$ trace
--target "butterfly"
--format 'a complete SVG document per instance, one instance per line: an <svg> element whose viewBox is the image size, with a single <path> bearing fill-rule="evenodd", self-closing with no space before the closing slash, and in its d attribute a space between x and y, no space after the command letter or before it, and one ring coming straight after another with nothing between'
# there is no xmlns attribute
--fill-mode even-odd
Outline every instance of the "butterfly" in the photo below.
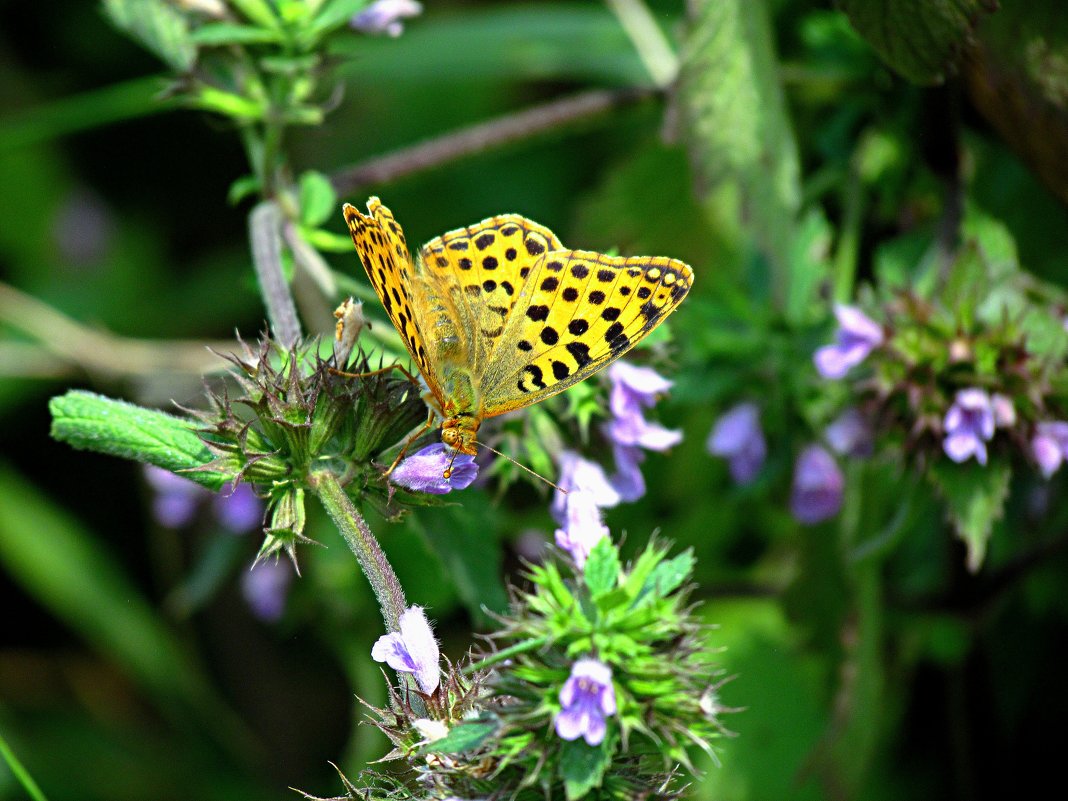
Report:
<svg viewBox="0 0 1068 801"><path fill-rule="evenodd" d="M344 204L344 215L354 243L372 285L430 392L425 395L432 412L428 426L441 419L441 440L460 453L476 455L476 434L483 420L537 403L562 391L606 367L652 331L683 301L693 282L693 271L686 263L665 257L613 257L589 251L568 250L549 229L516 214L497 215L471 226L454 230L425 244L413 263L400 224L376 196L369 198L366 215L350 204Z"/></svg>

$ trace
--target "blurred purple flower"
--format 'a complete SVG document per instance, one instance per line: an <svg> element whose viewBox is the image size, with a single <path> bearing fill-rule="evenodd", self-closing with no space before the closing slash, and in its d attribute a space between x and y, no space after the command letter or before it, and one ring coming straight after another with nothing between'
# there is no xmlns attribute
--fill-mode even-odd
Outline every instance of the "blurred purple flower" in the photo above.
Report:
<svg viewBox="0 0 1068 801"><path fill-rule="evenodd" d="M843 500L844 478L835 460L827 450L817 445L810 445L803 450L796 461L790 505L791 511L795 518L803 524L812 525L834 517L839 511Z"/></svg>
<svg viewBox="0 0 1068 801"><path fill-rule="evenodd" d="M290 562L276 559L269 559L255 563L251 569L243 574L241 581L241 593L256 618L270 622L278 620L283 614L289 587L294 574Z"/></svg>
<svg viewBox="0 0 1068 801"><path fill-rule="evenodd" d="M991 396L991 406L993 413L996 427L1001 428L1010 428L1015 425L1017 418L1015 407L1011 398L999 393L996 393Z"/></svg>
<svg viewBox="0 0 1068 801"><path fill-rule="evenodd" d="M362 33L374 35L386 34L394 38L399 37L403 31L403 19L418 16L422 11L422 4L413 0L378 0L353 17L349 23L352 28Z"/></svg>
<svg viewBox="0 0 1068 801"><path fill-rule="evenodd" d="M593 547L599 540L609 535L609 530L603 523L600 509L617 505L621 499L619 492L608 479L600 465L585 459L570 451L564 451L559 458L561 469L558 485L563 492L555 493L551 507L553 517L561 527L555 533L555 539L558 546L567 551L581 569Z"/></svg>
<svg viewBox="0 0 1068 801"><path fill-rule="evenodd" d="M616 469L610 480L612 486L616 491L622 501L631 502L639 499L645 494L646 486L640 467L646 457L640 448L635 446L629 446L613 443L613 452Z"/></svg>
<svg viewBox="0 0 1068 801"><path fill-rule="evenodd" d="M995 416L990 397L985 390L974 388L957 391L954 402L946 414L943 422L945 438L943 444L944 451L954 462L961 463L974 456L980 465L987 465L987 451L985 443L991 440L995 431Z"/></svg>
<svg viewBox="0 0 1068 801"><path fill-rule="evenodd" d="M1037 423L1031 444L1033 455L1044 478L1048 479L1060 468L1063 462L1068 456L1068 422L1058 421Z"/></svg>
<svg viewBox="0 0 1068 801"><path fill-rule="evenodd" d="M831 449L839 455L863 458L872 455L874 448L873 432L867 418L857 408L849 408L840 414L825 430L825 438Z"/></svg>
<svg viewBox="0 0 1068 801"><path fill-rule="evenodd" d="M213 500L213 514L221 525L233 534L246 534L262 526L264 511L263 503L249 484L240 484L228 495L224 494L216 495Z"/></svg>
<svg viewBox="0 0 1068 801"><path fill-rule="evenodd" d="M393 483L414 491L436 494L445 494L455 489L465 489L477 478L478 466L475 462L475 457L467 454L455 453L453 449L440 442L426 447L403 460L392 472L390 479ZM444 474L451 461L452 471L449 477L445 479Z"/></svg>
<svg viewBox="0 0 1068 801"><path fill-rule="evenodd" d="M651 423L644 418L643 408L652 408L659 396L667 392L673 384L649 368L637 367L618 360L606 371L611 383L609 407L613 417L605 429L611 441L622 445L635 446L658 451L664 451L681 441L682 435L680 431L670 430L656 423Z"/></svg>
<svg viewBox="0 0 1068 801"><path fill-rule="evenodd" d="M572 741L581 736L589 746L600 745L606 733L606 718L615 714L617 709L611 670L609 666L595 659L583 658L574 663L569 677L561 690L559 697L562 709L555 718L555 732L564 740Z"/></svg>
<svg viewBox="0 0 1068 801"><path fill-rule="evenodd" d="M165 469L151 465L144 465L145 478L154 492L152 500L152 512L157 522L168 528L180 528L188 524L194 519L201 503L211 495L210 491L188 479L179 476Z"/></svg>
<svg viewBox="0 0 1068 801"><path fill-rule="evenodd" d="M731 408L717 420L706 443L706 447L710 454L727 459L730 472L733 479L739 486L751 483L756 477L763 465L766 457L766 441L760 425L758 407L752 403L741 403Z"/></svg>
<svg viewBox="0 0 1068 801"><path fill-rule="evenodd" d="M423 692L429 695L438 687L440 678L439 647L429 623L422 608L415 606L408 608L400 617L399 623L400 631L381 636L373 646L371 654L375 661L384 662L396 671L412 673Z"/></svg>
<svg viewBox="0 0 1068 801"><path fill-rule="evenodd" d="M814 362L818 371L824 378L837 379L844 377L850 369L864 361L872 350L884 343L884 334L880 325L868 317L858 308L846 305L836 305L835 312L839 327L837 331L835 344L819 348L814 355Z"/></svg>

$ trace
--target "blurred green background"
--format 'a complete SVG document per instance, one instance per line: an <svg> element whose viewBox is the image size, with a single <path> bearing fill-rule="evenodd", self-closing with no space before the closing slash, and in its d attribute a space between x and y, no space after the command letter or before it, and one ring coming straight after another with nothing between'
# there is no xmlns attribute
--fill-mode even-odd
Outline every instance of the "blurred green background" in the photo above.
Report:
<svg viewBox="0 0 1068 801"><path fill-rule="evenodd" d="M613 109L383 183L361 185L343 198L357 204L378 193L403 222L410 245L497 213L518 212L552 228L569 247L669 255L693 264L696 287L656 349L658 368L678 383L658 408L660 421L685 433L681 446L645 461L648 495L607 512L612 532L640 544L655 530L698 554L699 595L731 681L722 690L733 732L694 789L697 799L997 798L1058 778L1059 728L1068 711L1063 480L1018 479L982 570L974 576L933 498L913 498L903 521L894 517L914 482L891 462L849 464L847 508L836 521L802 528L786 510L792 453L816 434L807 406L821 393L809 357L831 335L828 310L882 261L916 259L960 214L990 217L1007 226L1024 267L1047 281L1068 282L1067 26L1057 0L1009 1L937 52L937 69L900 58L916 44L871 35L872 14L894 23L893 2L843 2L858 23L823 2L724 3L688 25L682 2L649 2L658 26L685 59L679 93L659 94L618 16L603 3L431 2L398 39L348 35L334 45L341 99L322 127L295 129L289 144L294 167L332 174L398 149L586 90L643 90ZM155 58L110 25L97 3L63 1L5 7L0 49L0 584L0 731L51 799L279 799L341 791L329 759L351 776L386 750L385 739L361 721L360 702L382 700L382 677L367 655L382 626L364 577L323 515L313 513L308 533L325 547L307 547L280 620L265 623L252 613L239 588L260 540L224 532L206 504L189 524L168 529L152 517L152 493L139 466L73 450L48 438L47 399L75 386L163 408L202 403L201 371L223 366L203 345L255 337L265 324L246 239L249 202L229 204L227 192L249 169L233 124L160 98L165 73ZM523 484L508 491L465 490L457 506L411 515L401 524L371 521L413 602L429 607L448 656L458 660L504 599L503 583L553 530L545 495ZM716 415L747 397L765 403L771 455L761 482L739 490L704 445ZM355 253L328 257L335 270L363 279ZM0 799L26 796L0 763ZM304 321L311 332L330 333L327 306ZM344 233L340 209L328 228Z"/></svg>

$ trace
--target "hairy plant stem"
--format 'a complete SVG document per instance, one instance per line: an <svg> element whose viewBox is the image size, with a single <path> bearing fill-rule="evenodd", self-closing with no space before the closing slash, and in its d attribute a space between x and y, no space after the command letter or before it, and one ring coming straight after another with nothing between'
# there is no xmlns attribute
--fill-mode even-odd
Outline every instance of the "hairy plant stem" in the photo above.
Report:
<svg viewBox="0 0 1068 801"><path fill-rule="evenodd" d="M320 500L359 562L377 598L387 630L391 632L399 631L399 620L407 605L403 589L384 553L361 515L342 488L335 473L325 470L311 472L308 483Z"/></svg>
<svg viewBox="0 0 1068 801"><path fill-rule="evenodd" d="M302 334L293 298L283 271L282 256L281 225L283 221L280 209L274 201L264 201L254 207L249 217L249 233L254 264L272 332L277 340L288 350L294 347Z"/></svg>
<svg viewBox="0 0 1068 801"><path fill-rule="evenodd" d="M547 638L541 637L522 642L495 652L478 661L465 666L461 671L464 675L468 675L522 653L536 649L546 644Z"/></svg>

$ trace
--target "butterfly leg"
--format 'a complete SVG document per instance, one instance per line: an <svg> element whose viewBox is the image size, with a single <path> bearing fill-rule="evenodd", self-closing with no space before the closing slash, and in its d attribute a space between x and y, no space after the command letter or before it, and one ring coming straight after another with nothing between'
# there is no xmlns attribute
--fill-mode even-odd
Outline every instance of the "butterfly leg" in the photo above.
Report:
<svg viewBox="0 0 1068 801"><path fill-rule="evenodd" d="M331 374L349 378L366 378L396 370L400 371L414 385L419 386L420 382L406 369L398 363L393 364L373 371L358 373L352 373L332 368L328 368Z"/></svg>
<svg viewBox="0 0 1068 801"><path fill-rule="evenodd" d="M430 429L435 423L437 416L435 412L431 410L426 423L407 440L384 475L388 478L406 454L411 445Z"/></svg>

